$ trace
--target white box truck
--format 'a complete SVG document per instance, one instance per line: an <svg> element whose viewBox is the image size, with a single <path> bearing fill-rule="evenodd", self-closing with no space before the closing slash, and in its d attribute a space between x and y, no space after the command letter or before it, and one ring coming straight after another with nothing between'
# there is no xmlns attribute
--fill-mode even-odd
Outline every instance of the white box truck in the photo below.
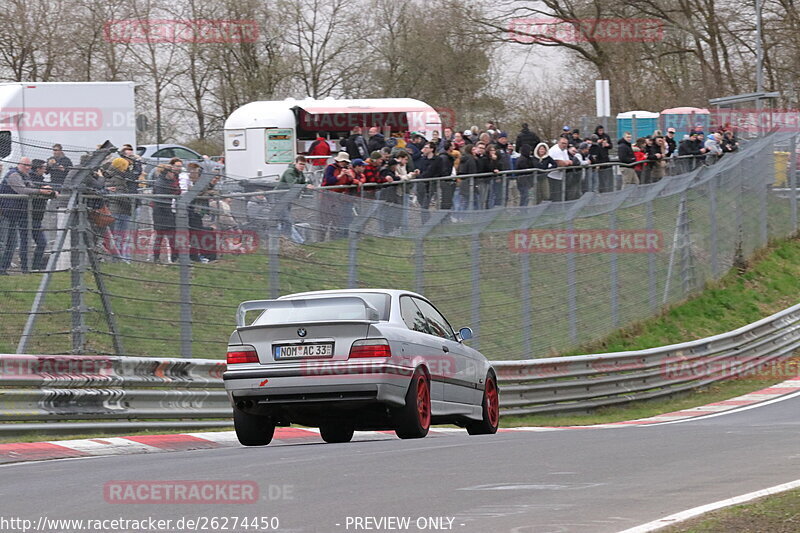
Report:
<svg viewBox="0 0 800 533"><path fill-rule="evenodd" d="M420 131L430 138L433 131L442 132L442 121L438 112L432 107L421 101L409 98L363 99L339 99L327 98L322 100L289 98L282 101L260 101L248 103L234 111L225 121L224 134L226 175L230 178L246 179L261 178L265 181L276 181L298 154L306 153L315 139L318 132L325 132L334 153L338 148L336 140L347 135L354 126L362 126L365 135L369 127L378 126L384 134L408 131Z"/></svg>
<svg viewBox="0 0 800 533"><path fill-rule="evenodd" d="M109 139L117 148L126 143L136 146L136 118L134 104L134 82L54 82L0 83L0 160L6 169L16 164L22 156L41 158L48 155L53 144L58 143L64 147L67 156L77 165L82 153L92 151L100 144Z"/></svg>

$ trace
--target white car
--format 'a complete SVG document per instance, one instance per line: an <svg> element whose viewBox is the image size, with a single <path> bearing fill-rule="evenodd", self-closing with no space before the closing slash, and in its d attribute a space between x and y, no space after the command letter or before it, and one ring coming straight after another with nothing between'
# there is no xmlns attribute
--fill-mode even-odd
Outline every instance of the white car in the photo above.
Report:
<svg viewBox="0 0 800 533"><path fill-rule="evenodd" d="M486 357L463 343L473 336L469 327L455 332L443 315L424 296L403 290L357 289L292 294L273 300L242 302L237 313L237 328L229 340L224 384L232 406L237 437L244 446L269 444L276 426L298 424L320 428L321 437L328 443L350 441L355 430L394 430L400 438L424 438L431 424L458 424L472 434L495 434L499 421L499 393L495 371ZM246 314L251 311L261 311L257 318L248 324Z"/></svg>

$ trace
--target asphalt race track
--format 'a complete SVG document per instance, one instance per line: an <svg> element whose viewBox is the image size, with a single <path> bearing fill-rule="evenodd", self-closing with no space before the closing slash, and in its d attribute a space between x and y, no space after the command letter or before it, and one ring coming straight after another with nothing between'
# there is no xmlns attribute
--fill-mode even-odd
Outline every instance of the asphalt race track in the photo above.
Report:
<svg viewBox="0 0 800 533"><path fill-rule="evenodd" d="M395 439L331 445L322 443L120 456L14 464L0 467L0 515L31 519L35 525L43 515L50 519L157 519L178 521L198 520L195 530L224 531L222 522L212 529L210 519L228 517L227 530L233 530L233 518L278 517L281 531L312 532L377 531L432 531L542 533L549 532L617 532L673 513L800 478L800 396L742 411L679 423L608 429L576 429L546 432L509 433L477 437L459 434L406 441ZM104 493L107 482L132 481L219 480L256 482L259 495L257 503L223 504L107 503ZM251 528L238 531L265 531Z"/></svg>

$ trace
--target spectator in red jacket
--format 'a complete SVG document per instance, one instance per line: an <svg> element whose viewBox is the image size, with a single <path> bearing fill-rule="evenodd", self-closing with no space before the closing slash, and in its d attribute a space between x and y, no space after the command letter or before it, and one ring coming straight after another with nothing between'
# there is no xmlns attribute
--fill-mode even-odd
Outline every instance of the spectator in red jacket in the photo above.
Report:
<svg viewBox="0 0 800 533"><path fill-rule="evenodd" d="M325 133L319 132L316 139L309 148L308 156L312 156L311 161L312 165L319 167L325 166L327 163L327 159L331 154L331 150L326 138Z"/></svg>

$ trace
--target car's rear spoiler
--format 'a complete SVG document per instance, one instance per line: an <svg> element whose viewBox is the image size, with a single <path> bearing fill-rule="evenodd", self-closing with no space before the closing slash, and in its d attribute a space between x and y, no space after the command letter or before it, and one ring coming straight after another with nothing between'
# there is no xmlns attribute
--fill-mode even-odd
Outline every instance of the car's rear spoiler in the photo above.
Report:
<svg viewBox="0 0 800 533"><path fill-rule="evenodd" d="M246 327L245 317L247 312L256 310L285 309L289 309L301 307L311 307L324 303L325 305L338 304L343 304L347 305L358 304L363 305L365 310L365 316L360 320L372 321L376 322L380 320L379 312L370 304L362 298L354 296L334 296L329 297L277 300L261 300L245 301L238 306L236 317L237 323L237 327Z"/></svg>

